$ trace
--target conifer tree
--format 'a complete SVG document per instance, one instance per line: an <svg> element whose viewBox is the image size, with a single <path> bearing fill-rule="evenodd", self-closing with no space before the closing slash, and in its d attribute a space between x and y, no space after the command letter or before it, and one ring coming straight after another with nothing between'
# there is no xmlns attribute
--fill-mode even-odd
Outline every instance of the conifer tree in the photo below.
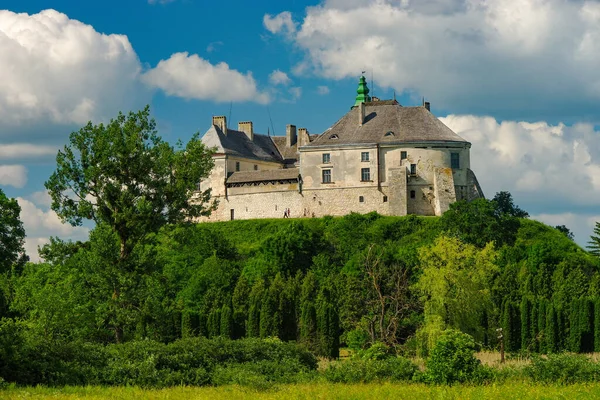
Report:
<svg viewBox="0 0 600 400"><path fill-rule="evenodd" d="M538 300L538 308L537 329L537 333L538 351L541 353L547 353L547 345L546 347L547 342L545 339L546 331L545 333L546 317L546 305L547 303L545 299L542 298Z"/></svg>
<svg viewBox="0 0 600 400"><path fill-rule="evenodd" d="M320 353L321 355L330 359L334 359L339 357L339 316L334 301L330 283L324 287L322 287L318 296L316 304L317 318L317 335Z"/></svg>
<svg viewBox="0 0 600 400"><path fill-rule="evenodd" d="M249 298L249 305L247 325L247 329L246 333L247 337L260 337L260 316L262 305L263 298L265 293L264 283L262 279L258 279L253 286Z"/></svg>
<svg viewBox="0 0 600 400"><path fill-rule="evenodd" d="M531 302L530 329L530 351L535 352L539 352L539 344L537 339L538 333L538 302L534 300Z"/></svg>
<svg viewBox="0 0 600 400"><path fill-rule="evenodd" d="M233 320L233 329L232 336L234 339L243 338L246 334L246 322L248 319L249 300L251 288L246 278L242 275L238 280L232 296Z"/></svg>
<svg viewBox="0 0 600 400"><path fill-rule="evenodd" d="M182 338L186 338L194 336L193 335L193 331L191 317L191 312L188 310L184 310L182 313L182 325L181 330L182 334Z"/></svg>
<svg viewBox="0 0 600 400"><path fill-rule="evenodd" d="M221 313L219 308L215 308L211 310L208 319L208 337L212 338L220 336L221 324Z"/></svg>
<svg viewBox="0 0 600 400"><path fill-rule="evenodd" d="M298 336L298 324L297 305L299 301L299 281L295 278L289 277L284 283L284 289L280 297L280 302L279 306L281 314L281 321L280 338L285 341L297 340ZM300 277L300 273L296 276Z"/></svg>
<svg viewBox="0 0 600 400"><path fill-rule="evenodd" d="M260 338L273 337L280 337L281 335L282 318L280 306L281 298L284 287L284 283L280 273L278 273L271 283L263 298L260 314Z"/></svg>
<svg viewBox="0 0 600 400"><path fill-rule="evenodd" d="M550 303L547 308L546 313L545 338L545 351L548 353L554 353L558 351L559 347L559 331L557 314L555 309L552 303Z"/></svg>
<svg viewBox="0 0 600 400"><path fill-rule="evenodd" d="M231 307L225 304L221 310L220 323L220 336L227 338L232 338L233 330L233 315Z"/></svg>
<svg viewBox="0 0 600 400"><path fill-rule="evenodd" d="M520 306L521 320L521 348L524 350L530 350L531 334L531 303L527 297L523 296Z"/></svg>
<svg viewBox="0 0 600 400"><path fill-rule="evenodd" d="M593 231L593 235L590 236L590 241L588 242L587 249L588 247L590 253L598 257L600 257L600 222L596 222L595 227Z"/></svg>
<svg viewBox="0 0 600 400"><path fill-rule="evenodd" d="M314 350L316 349L317 332L317 318L315 304L315 300L317 296L317 282L313 273L310 270L306 275L302 283L302 289L300 301L301 305L300 326L300 341L306 345L309 349Z"/></svg>

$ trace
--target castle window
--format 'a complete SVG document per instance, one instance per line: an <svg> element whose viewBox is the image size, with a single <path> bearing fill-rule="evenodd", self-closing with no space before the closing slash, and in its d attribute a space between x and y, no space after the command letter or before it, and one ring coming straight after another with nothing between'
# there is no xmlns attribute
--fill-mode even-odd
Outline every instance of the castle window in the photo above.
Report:
<svg viewBox="0 0 600 400"><path fill-rule="evenodd" d="M323 170L322 171L322 183L331 183L331 169L325 169Z"/></svg>
<svg viewBox="0 0 600 400"><path fill-rule="evenodd" d="M364 201L364 196L359 196L359 202L363 203Z"/></svg>
<svg viewBox="0 0 600 400"><path fill-rule="evenodd" d="M338 135L337 134L333 134L328 138L331 139L338 139Z"/></svg>
<svg viewBox="0 0 600 400"><path fill-rule="evenodd" d="M368 162L369 160L369 152L361 152L361 162Z"/></svg>
<svg viewBox="0 0 600 400"><path fill-rule="evenodd" d="M235 171L240 171L240 162L237 162L236 160L235 165Z"/></svg>
<svg viewBox="0 0 600 400"><path fill-rule="evenodd" d="M384 135L386 137L395 136L394 133L395 132L389 131Z"/></svg>
<svg viewBox="0 0 600 400"><path fill-rule="evenodd" d="M459 153L452 152L451 155L451 168L454 169L459 169L460 167L460 160Z"/></svg>
<svg viewBox="0 0 600 400"><path fill-rule="evenodd" d="M370 168L362 168L361 171L361 181L369 181L371 180L370 173Z"/></svg>
<svg viewBox="0 0 600 400"><path fill-rule="evenodd" d="M416 192L413 190L411 190L410 193L410 197L411 199L415 199L416 197Z"/></svg>
<svg viewBox="0 0 600 400"><path fill-rule="evenodd" d="M254 170L258 170L258 165L254 165Z"/></svg>
<svg viewBox="0 0 600 400"><path fill-rule="evenodd" d="M388 201L388 197L387 196L383 196L383 201L384 203Z"/></svg>
<svg viewBox="0 0 600 400"><path fill-rule="evenodd" d="M410 164L410 174L412 175L416 175L417 171L416 173L416 164Z"/></svg>
<svg viewBox="0 0 600 400"><path fill-rule="evenodd" d="M407 151L401 151L401 160L403 160L407 159Z"/></svg>
<svg viewBox="0 0 600 400"><path fill-rule="evenodd" d="M323 153L322 156L322 162L323 164L327 164L330 163L330 153Z"/></svg>

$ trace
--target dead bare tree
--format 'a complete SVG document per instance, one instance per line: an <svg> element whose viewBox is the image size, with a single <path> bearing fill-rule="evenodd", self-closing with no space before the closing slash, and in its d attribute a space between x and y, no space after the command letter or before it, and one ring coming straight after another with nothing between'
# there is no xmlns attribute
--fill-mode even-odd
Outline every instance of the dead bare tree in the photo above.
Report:
<svg viewBox="0 0 600 400"><path fill-rule="evenodd" d="M382 260L383 250L373 243L369 248L364 259L364 269L369 282L367 292L366 308L367 312L363 319L366 323L366 329L371 338L371 342L379 341L391 346L397 345L400 340L405 338L398 338L398 331L402 320L407 317L416 306L416 302L411 295L409 286L408 271L403 267L395 263L388 265Z"/></svg>

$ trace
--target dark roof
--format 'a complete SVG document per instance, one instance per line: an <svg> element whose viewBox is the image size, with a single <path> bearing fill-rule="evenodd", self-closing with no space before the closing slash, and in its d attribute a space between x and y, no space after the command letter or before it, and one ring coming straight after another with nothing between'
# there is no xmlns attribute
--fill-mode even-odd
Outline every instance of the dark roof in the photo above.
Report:
<svg viewBox="0 0 600 400"><path fill-rule="evenodd" d="M361 127L358 122L359 107L352 109L330 128L305 147L351 144L414 142L461 142L466 143L466 141L455 133L424 107L402 107L394 99L385 101L369 102L365 103L365 121Z"/></svg>
<svg viewBox="0 0 600 400"><path fill-rule="evenodd" d="M243 171L235 172L227 179L226 183L236 183L259 182L270 181L289 180L298 179L299 175L299 168L287 168L285 169L264 170L256 171Z"/></svg>
<svg viewBox="0 0 600 400"><path fill-rule="evenodd" d="M272 141L274 142L282 157L287 160L298 160L297 147L297 143L296 143L290 147L286 146L286 136L271 136Z"/></svg>
<svg viewBox="0 0 600 400"><path fill-rule="evenodd" d="M220 129L212 125L202 138L202 142L209 148L216 147L218 153L265 161L281 163L283 161L277 148L269 136L258 134L254 134L254 140L251 141L244 132L228 129L227 136L223 135Z"/></svg>

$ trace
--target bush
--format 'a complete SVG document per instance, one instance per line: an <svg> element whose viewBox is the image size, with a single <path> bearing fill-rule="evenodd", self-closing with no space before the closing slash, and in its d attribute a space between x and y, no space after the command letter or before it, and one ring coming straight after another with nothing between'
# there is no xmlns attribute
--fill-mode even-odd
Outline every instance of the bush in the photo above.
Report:
<svg viewBox="0 0 600 400"><path fill-rule="evenodd" d="M423 379L428 382L440 384L451 384L457 382L466 382L481 379L480 373L481 363L474 355L476 347L473 338L469 335L456 330L449 329L443 332L435 344L426 363L427 368L425 373Z"/></svg>
<svg viewBox="0 0 600 400"><path fill-rule="evenodd" d="M327 381L337 383L366 383L385 380L395 382L411 380L417 370L417 366L408 359L400 357L392 357L384 360L356 359L332 363L324 370L323 375Z"/></svg>
<svg viewBox="0 0 600 400"><path fill-rule="evenodd" d="M97 344L67 343L29 343L19 347L9 360L0 360L10 366L4 376L7 381L25 385L45 385L52 386L75 385L131 385L145 387L164 387L176 385L203 385L235 382L223 376L222 366L238 372L242 370L249 371L244 379L255 386L256 377L262 376L269 382L293 382L296 374L317 370L317 360L313 355L294 343L286 343L276 340L245 339L241 340L194 338L189 338L166 344L145 340L105 346Z"/></svg>
<svg viewBox="0 0 600 400"><path fill-rule="evenodd" d="M370 348L359 353L362 358L368 360L383 360L394 356L392 349L383 343L379 342L375 342Z"/></svg>
<svg viewBox="0 0 600 400"><path fill-rule="evenodd" d="M597 381L600 377L600 365L592 361L584 355L570 354L556 354L550 355L546 358L542 357L534 357L531 364L525 368L526 374L535 382L549 383L568 384Z"/></svg>

